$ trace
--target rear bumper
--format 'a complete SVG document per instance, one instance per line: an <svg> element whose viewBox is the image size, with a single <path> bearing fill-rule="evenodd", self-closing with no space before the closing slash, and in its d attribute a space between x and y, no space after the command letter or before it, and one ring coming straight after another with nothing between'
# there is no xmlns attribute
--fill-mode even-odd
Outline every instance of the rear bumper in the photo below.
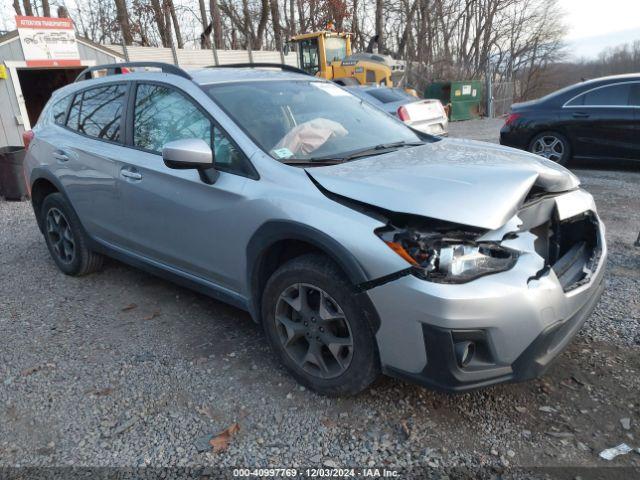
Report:
<svg viewBox="0 0 640 480"><path fill-rule="evenodd" d="M417 122L413 123L408 123L410 127L427 134L440 137L444 136L448 136L448 121L444 118L439 119L434 119Z"/></svg>
<svg viewBox="0 0 640 480"><path fill-rule="evenodd" d="M528 150L529 145L528 144L529 136L522 132L515 131L508 127L503 127L500 131L500 136L499 141L501 145L507 146L523 150Z"/></svg>

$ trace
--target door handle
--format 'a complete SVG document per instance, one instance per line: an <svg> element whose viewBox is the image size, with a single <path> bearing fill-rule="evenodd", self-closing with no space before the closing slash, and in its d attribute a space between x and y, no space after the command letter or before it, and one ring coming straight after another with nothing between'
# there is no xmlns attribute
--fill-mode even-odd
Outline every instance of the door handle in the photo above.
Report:
<svg viewBox="0 0 640 480"><path fill-rule="evenodd" d="M574 112L573 115L574 118L588 118L589 116L589 114L584 112Z"/></svg>
<svg viewBox="0 0 640 480"><path fill-rule="evenodd" d="M63 152L61 151L57 151L53 153L53 158L60 162L65 162L69 161L69 157Z"/></svg>
<svg viewBox="0 0 640 480"><path fill-rule="evenodd" d="M133 180L140 180L142 179L142 175L140 173L126 169L122 169L120 172L121 176Z"/></svg>

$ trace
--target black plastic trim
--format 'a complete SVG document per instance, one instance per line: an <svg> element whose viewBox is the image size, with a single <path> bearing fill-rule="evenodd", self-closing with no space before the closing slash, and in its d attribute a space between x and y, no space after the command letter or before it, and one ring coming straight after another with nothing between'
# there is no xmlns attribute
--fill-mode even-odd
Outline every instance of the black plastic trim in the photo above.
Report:
<svg viewBox="0 0 640 480"><path fill-rule="evenodd" d="M322 231L300 223L288 220L273 220L265 223L257 229L248 243L246 252L247 264L246 276L248 285L255 294L251 296L250 305L250 311L256 320L260 318L260 306L258 300L261 293L256 291L262 256L271 246L280 241L289 240L305 241L323 251L330 257L342 268L353 285L360 285L370 280L361 265L351 253L337 241Z"/></svg>
<svg viewBox="0 0 640 480"><path fill-rule="evenodd" d="M278 68L284 71L301 74L307 76L316 77L301 69L285 64L278 63L260 62L252 62L250 63L239 63L219 65L210 65L204 68Z"/></svg>
<svg viewBox="0 0 640 480"><path fill-rule="evenodd" d="M176 75L192 81L192 77L184 70L178 66L162 62L157 62L137 61L135 62L128 62L105 64L97 65L85 68L76 78L74 82L91 79L90 72L102 70L107 70L107 75L122 74L122 68L150 67L155 68L159 68L162 72Z"/></svg>
<svg viewBox="0 0 640 480"><path fill-rule="evenodd" d="M160 265L156 265L144 259L132 254L122 251L102 242L89 237L91 249L97 252L122 262L151 274L208 296L214 299L236 307L245 311L249 311L249 304L248 300L239 294L233 294L203 279L198 280L189 278L186 274L175 273Z"/></svg>

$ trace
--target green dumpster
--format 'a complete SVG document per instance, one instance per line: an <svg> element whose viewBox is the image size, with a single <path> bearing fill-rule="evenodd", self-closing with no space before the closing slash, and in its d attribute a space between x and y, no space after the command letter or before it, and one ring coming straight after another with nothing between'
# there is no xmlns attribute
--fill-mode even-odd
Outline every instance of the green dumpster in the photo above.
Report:
<svg viewBox="0 0 640 480"><path fill-rule="evenodd" d="M439 99L445 105L450 105L449 114L450 121L466 120L474 118L479 118L482 99L482 81L474 80L468 81L442 82L432 82L426 89L424 94L425 98L432 98Z"/></svg>

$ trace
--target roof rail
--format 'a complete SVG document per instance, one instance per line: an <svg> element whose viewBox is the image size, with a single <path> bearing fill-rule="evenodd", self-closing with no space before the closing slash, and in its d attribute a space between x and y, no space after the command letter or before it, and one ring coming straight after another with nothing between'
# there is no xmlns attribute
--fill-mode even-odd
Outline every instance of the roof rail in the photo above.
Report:
<svg viewBox="0 0 640 480"><path fill-rule="evenodd" d="M314 76L299 68L295 67L285 64L277 63L260 62L256 63L240 63L217 65L210 65L205 68L276 68L289 72L301 74L309 76Z"/></svg>
<svg viewBox="0 0 640 480"><path fill-rule="evenodd" d="M184 78L191 80L192 78L186 71L179 67L171 64L160 62L155 62L137 61L135 62L127 62L107 64L97 65L86 68L81 72L75 80L75 82L92 78L91 77L91 72L101 70L107 70L107 75L120 74L122 73L122 68L151 67L160 69L163 72L177 75Z"/></svg>

